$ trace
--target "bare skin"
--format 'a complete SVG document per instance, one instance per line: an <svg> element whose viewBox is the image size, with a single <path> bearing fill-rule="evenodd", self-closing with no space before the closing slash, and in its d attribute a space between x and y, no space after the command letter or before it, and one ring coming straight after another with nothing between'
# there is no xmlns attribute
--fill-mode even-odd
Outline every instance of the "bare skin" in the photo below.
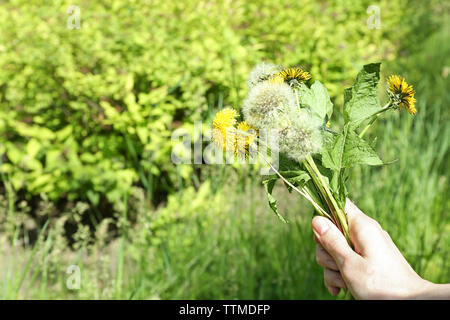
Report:
<svg viewBox="0 0 450 320"><path fill-rule="evenodd" d="M378 222L366 215L347 199L345 210L348 216L350 236L355 248L354 252L350 247L342 234L332 222L321 216L314 217L312 224L316 243L316 262L324 268L324 283L332 295L337 295L341 289L348 288L355 299L450 299L450 284L435 284L423 279L413 270L394 243L387 232L381 228Z"/></svg>

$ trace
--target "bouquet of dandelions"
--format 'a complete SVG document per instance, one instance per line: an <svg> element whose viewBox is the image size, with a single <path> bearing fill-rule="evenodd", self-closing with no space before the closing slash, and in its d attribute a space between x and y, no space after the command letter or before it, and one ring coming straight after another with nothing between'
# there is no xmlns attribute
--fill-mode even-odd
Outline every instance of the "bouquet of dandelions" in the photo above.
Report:
<svg viewBox="0 0 450 320"><path fill-rule="evenodd" d="M353 86L344 90L344 125L339 133L328 129L333 111L333 105L326 89L319 80L308 86L311 75L300 67L284 69L274 64L262 63L254 68L248 79L249 93L243 103L242 109L245 121L237 123L238 112L231 108L226 108L217 113L213 121L213 132L212 139L218 147L238 157L247 159L257 154L272 170L263 182L268 196L270 207L282 221L287 222L277 210L277 202L272 193L275 182L280 178L290 191L294 190L306 198L313 206L316 213L330 219L344 235L351 247L347 218L343 210L347 195L346 182L348 175L347 169L359 164L374 165L383 165L382 161L374 150L375 141L369 142L362 138L367 130L382 113L392 109L400 110L402 106L412 115L416 114L414 91L404 78L395 75L388 77L388 103L382 107L379 101L377 89L380 75L380 63L366 64L359 73ZM268 156L257 150L259 145L264 143L260 137L263 131L271 137L276 137L277 144L270 143L271 154L279 154L277 169Z"/></svg>

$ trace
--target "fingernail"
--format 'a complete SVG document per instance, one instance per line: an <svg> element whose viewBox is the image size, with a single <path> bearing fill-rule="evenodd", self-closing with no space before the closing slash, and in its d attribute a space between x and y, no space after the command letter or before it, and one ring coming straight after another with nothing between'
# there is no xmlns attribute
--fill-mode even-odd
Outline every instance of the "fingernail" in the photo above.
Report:
<svg viewBox="0 0 450 320"><path fill-rule="evenodd" d="M314 221L313 228L315 232L315 235L319 237L320 239L320 235L321 235L325 232L326 232L329 227L328 220L327 222L326 218L320 217L318 217L314 219Z"/></svg>
<svg viewBox="0 0 450 320"><path fill-rule="evenodd" d="M317 234L313 228L314 237L314 241L319 244L320 244L319 237L318 238Z"/></svg>

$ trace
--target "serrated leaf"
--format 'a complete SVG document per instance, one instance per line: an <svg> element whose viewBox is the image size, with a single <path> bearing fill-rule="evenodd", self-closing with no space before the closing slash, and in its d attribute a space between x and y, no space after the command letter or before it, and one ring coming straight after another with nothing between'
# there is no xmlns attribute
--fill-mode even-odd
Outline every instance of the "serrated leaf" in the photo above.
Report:
<svg viewBox="0 0 450 320"><path fill-rule="evenodd" d="M360 164L365 164L374 166L383 164L383 161L379 157L375 150L364 140L358 136L356 132L350 129L349 130L345 144L345 148L343 158L343 167L348 168Z"/></svg>
<svg viewBox="0 0 450 320"><path fill-rule="evenodd" d="M335 136L328 143L323 150L322 155L322 164L327 168L338 171L338 172L344 168L349 168L357 164L378 165L384 164L375 151L366 141L359 137L355 131L350 128L350 124L346 124L342 133Z"/></svg>
<svg viewBox="0 0 450 320"><path fill-rule="evenodd" d="M287 171L278 171L282 176L293 185L300 189L304 187L311 178L307 172L302 170L289 170ZM267 195L269 203L269 205L274 212L280 220L286 223L286 219L279 213L277 206L277 202L276 198L272 194L273 188L276 182L279 178L278 175L274 175L269 178L263 181ZM291 192L292 190L291 186L285 183L286 188Z"/></svg>
<svg viewBox="0 0 450 320"><path fill-rule="evenodd" d="M344 115L345 123L350 125L355 128L382 108L379 101L377 87L380 77L380 63L372 63L364 66L362 70L359 73L353 86L344 90Z"/></svg>
<svg viewBox="0 0 450 320"><path fill-rule="evenodd" d="M276 178L272 178L270 179L264 180L263 182L266 192L268 199L269 205L272 210L276 215L282 222L287 223L286 219L279 213L277 206L277 201L275 197L273 197L272 192L273 192L273 188L277 179Z"/></svg>

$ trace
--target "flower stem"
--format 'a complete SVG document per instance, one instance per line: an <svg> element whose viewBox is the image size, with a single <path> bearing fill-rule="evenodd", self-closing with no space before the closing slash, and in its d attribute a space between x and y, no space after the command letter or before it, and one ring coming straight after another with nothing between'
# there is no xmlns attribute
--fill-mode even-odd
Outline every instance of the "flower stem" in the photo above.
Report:
<svg viewBox="0 0 450 320"><path fill-rule="evenodd" d="M344 235L346 239L350 246L352 246L349 234L349 230L347 221L347 217L335 199L324 180L322 175L320 172L311 156L308 156L303 162L306 168L309 172L314 181L322 196L326 202L332 214L335 218L335 222L338 227Z"/></svg>
<svg viewBox="0 0 450 320"><path fill-rule="evenodd" d="M383 108L376 112L371 116L372 118L371 120L361 132L359 135L360 138L362 138L366 132L371 126L379 117L382 112L386 111L391 108L391 102L388 102Z"/></svg>
<svg viewBox="0 0 450 320"><path fill-rule="evenodd" d="M280 174L278 170L274 168L272 164L263 156L261 152L257 151L260 156L281 179L294 190L306 198L314 207L319 214L328 218L331 219L331 218L327 212L314 200L310 193L309 189L304 187L300 190L286 179L285 177Z"/></svg>
<svg viewBox="0 0 450 320"><path fill-rule="evenodd" d="M352 245L349 234L348 227L347 218L345 214L338 204L328 187L314 161L310 155L303 161L304 166L309 172L312 179L322 198L327 205L334 219L329 219L334 222L344 235L351 247ZM297 90L295 89L295 93L297 101L297 106L300 114L300 107ZM388 106L386 104L386 109Z"/></svg>

